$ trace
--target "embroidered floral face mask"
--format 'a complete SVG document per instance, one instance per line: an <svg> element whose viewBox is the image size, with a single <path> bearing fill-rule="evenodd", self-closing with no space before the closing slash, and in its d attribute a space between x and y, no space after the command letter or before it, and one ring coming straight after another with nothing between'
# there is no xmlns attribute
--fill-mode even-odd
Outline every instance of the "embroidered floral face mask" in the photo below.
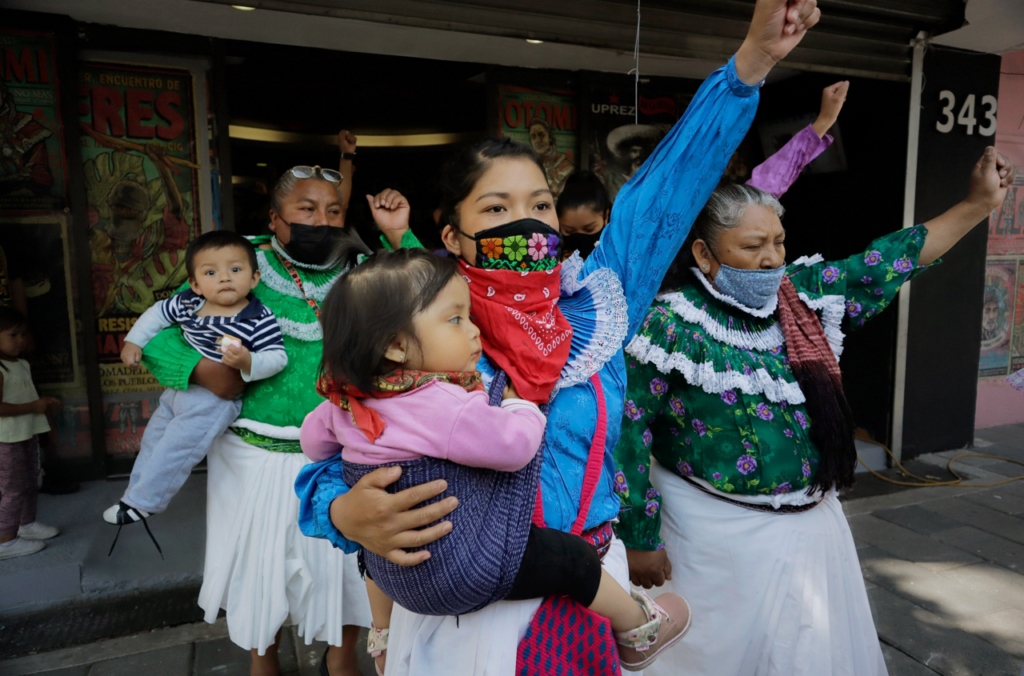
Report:
<svg viewBox="0 0 1024 676"><path fill-rule="evenodd" d="M526 218L483 230L472 236L462 233L476 241L477 252L476 267L487 269L508 270L522 272L548 271L560 264L562 247L561 236L558 231L537 219Z"/></svg>

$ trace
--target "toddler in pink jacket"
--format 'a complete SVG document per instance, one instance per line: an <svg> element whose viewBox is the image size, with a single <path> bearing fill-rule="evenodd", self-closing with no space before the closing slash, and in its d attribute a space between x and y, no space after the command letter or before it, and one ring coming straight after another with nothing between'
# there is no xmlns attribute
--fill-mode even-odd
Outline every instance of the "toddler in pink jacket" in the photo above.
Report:
<svg viewBox="0 0 1024 676"><path fill-rule="evenodd" d="M455 615L471 613L497 601L566 595L612 621L621 654L632 643L648 642L653 631L668 645L682 637L689 625L689 611L671 623L645 594L636 600L602 569L597 549L578 536L532 524L539 483L546 418L536 404L520 398L512 387L486 393L476 366L482 352L479 330L470 319L470 293L454 261L414 248L374 256L341 279L328 294L320 313L324 346L319 392L328 399L307 416L301 430L301 445L308 458L320 462L342 455L344 481L350 486L383 465L402 467L401 478L387 489L393 492L443 478L460 504L448 517L453 529L425 548L431 556L416 566L403 566L360 548L360 571L365 573L373 620L368 646L380 675L383 671L392 600L418 614Z"/></svg>

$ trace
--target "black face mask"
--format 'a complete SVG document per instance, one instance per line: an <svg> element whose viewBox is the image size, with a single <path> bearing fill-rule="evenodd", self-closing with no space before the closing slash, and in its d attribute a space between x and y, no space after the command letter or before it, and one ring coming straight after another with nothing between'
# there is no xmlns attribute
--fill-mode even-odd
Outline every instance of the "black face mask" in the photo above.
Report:
<svg viewBox="0 0 1024 676"><path fill-rule="evenodd" d="M313 265L324 265L330 261L339 245L346 237L346 232L345 228L324 225L316 226L296 223L290 224L286 223L290 228L290 236L288 244L282 245L286 252L298 262Z"/></svg>
<svg viewBox="0 0 1024 676"><path fill-rule="evenodd" d="M526 218L483 230L472 236L461 233L475 240L477 251L476 267L487 269L498 269L520 271L548 271L560 263L562 247L560 232L537 219Z"/></svg>
<svg viewBox="0 0 1024 676"><path fill-rule="evenodd" d="M600 232L592 234L578 233L564 236L563 241L563 247L567 257L571 256L574 251L578 251L581 257L585 259L591 254L599 241L601 233Z"/></svg>

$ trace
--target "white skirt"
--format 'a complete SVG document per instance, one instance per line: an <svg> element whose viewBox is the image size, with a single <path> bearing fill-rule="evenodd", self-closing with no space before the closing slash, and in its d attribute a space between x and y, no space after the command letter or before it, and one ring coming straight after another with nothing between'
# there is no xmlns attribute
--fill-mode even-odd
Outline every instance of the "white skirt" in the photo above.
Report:
<svg viewBox="0 0 1024 676"><path fill-rule="evenodd" d="M654 461L651 471L652 484L662 495L662 534L673 570L673 579L665 588L685 596L693 612L693 627L684 639L646 671L649 676L686 674L716 676L886 676L887 672L872 617L853 538L835 491L830 492L819 506L799 514L772 514L739 507L703 493Z"/></svg>
<svg viewBox="0 0 1024 676"><path fill-rule="evenodd" d="M365 585L359 576L356 555L345 556L327 541L305 537L297 526L299 502L293 486L300 468L310 461L302 454L269 452L250 445L229 430L216 441L208 454L208 493L206 554L203 583L198 600L207 622L214 623L221 608L226 610L230 639L244 649L257 649L261 655L274 643L276 633L289 618L308 645L317 640L341 647L343 625L370 626L371 617Z"/></svg>
<svg viewBox="0 0 1024 676"><path fill-rule="evenodd" d="M514 676L519 642L525 635L534 614L541 604L541 599L518 601L502 601L471 614L454 617L441 617L416 615L396 604L392 612L387 663L387 676ZM621 541L614 539L603 561L604 568L625 588L630 589L625 549Z"/></svg>

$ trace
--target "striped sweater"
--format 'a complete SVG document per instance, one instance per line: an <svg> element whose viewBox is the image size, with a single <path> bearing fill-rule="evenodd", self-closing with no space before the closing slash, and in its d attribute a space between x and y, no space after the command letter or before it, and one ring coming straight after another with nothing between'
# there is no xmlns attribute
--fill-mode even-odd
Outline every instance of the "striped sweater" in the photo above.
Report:
<svg viewBox="0 0 1024 676"><path fill-rule="evenodd" d="M219 343L225 335L237 339L251 352L251 371L241 373L245 381L262 379L275 375L288 364L281 331L273 312L251 293L248 298L248 305L234 316L200 316L196 314L206 300L188 288L168 299L158 302L141 316L126 337L126 341L144 347L160 330L179 323L187 342L203 356L218 362L223 361Z"/></svg>

